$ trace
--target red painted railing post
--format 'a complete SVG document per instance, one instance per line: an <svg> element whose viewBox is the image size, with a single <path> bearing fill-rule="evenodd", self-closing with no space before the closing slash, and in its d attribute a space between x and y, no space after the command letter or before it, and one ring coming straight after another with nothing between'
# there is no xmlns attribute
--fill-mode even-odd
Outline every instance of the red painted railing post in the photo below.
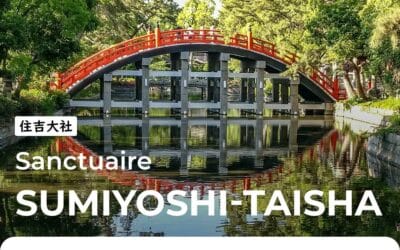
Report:
<svg viewBox="0 0 400 250"><path fill-rule="evenodd" d="M146 48L150 48L151 46L151 29L149 28L147 32L147 38L146 36L147 43L145 44Z"/></svg>
<svg viewBox="0 0 400 250"><path fill-rule="evenodd" d="M253 38L252 29L250 25L248 31L247 36L247 40L248 38L247 45L247 46L250 51L253 47Z"/></svg>
<svg viewBox="0 0 400 250"><path fill-rule="evenodd" d="M160 46L161 44L161 38L160 27L158 23L157 24L155 31L155 46L156 48Z"/></svg>
<svg viewBox="0 0 400 250"><path fill-rule="evenodd" d="M337 77L335 77L333 83L333 95L338 101L339 97L339 82Z"/></svg>

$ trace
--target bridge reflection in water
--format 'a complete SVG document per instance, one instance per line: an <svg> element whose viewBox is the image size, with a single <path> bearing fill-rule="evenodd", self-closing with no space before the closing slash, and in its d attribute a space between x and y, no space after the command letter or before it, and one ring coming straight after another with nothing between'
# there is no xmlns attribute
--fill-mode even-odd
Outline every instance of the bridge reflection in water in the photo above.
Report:
<svg viewBox="0 0 400 250"><path fill-rule="evenodd" d="M98 171L98 175L103 176L115 184L139 190L157 190L163 194L176 189L188 191L198 190L202 199L208 199L206 190L225 190L234 195L248 189L262 189L282 179L285 174L283 161L291 157L301 159L305 153L312 159L319 153L335 151L338 133L333 127L333 120L325 117L311 119L294 117L262 118L247 119L243 118L196 118L192 117L166 118L162 117L154 118L145 117L141 118L82 118L78 120L80 132L78 138L62 138L57 140L57 147L60 152L76 155L82 153L87 156L110 155L119 155L123 149L127 155L149 155L154 163L151 171ZM172 218L164 213L154 218L144 217L134 209L130 210L128 216L114 215L111 235L180 235L186 235L178 226L189 227L197 226L196 235L210 234L210 230L216 230L226 218L218 216L206 216L207 212L206 208L200 208L198 217L185 216ZM90 130L98 131L101 135L99 143L93 143L93 139L88 136ZM154 205L151 200L145 206L151 209ZM130 130L135 135L125 139ZM189 204L191 198L187 197L182 200ZM314 147L318 142L319 150L315 151ZM173 220L174 228L167 220ZM165 209L170 208L168 203ZM188 235L193 233L187 230Z"/></svg>
<svg viewBox="0 0 400 250"><path fill-rule="evenodd" d="M331 140L336 140L332 135L333 120L321 119L317 120L303 119L292 117L278 119L208 118L191 118L183 117L178 119L172 118L111 118L107 117L103 119L89 118L79 118L79 126L94 129L100 129L101 135L101 145L91 145L92 138L87 138L81 133L78 139L68 138L58 140L58 150L71 154L83 153L87 156L108 155L121 156L121 150L125 151L125 156L138 156L143 155L150 156L154 164L151 171L121 171L116 174L105 170L99 174L107 176L117 183L142 189L154 189L165 192L175 189L191 189L198 188L203 191L207 189L227 189L233 191L239 184L249 189L253 179L260 184L264 182L272 182L274 175L279 174L281 162L280 158L296 155L307 147L318 142L327 132ZM118 129L121 125L134 132L135 136L131 138L130 146L120 144L112 138L118 138Z"/></svg>

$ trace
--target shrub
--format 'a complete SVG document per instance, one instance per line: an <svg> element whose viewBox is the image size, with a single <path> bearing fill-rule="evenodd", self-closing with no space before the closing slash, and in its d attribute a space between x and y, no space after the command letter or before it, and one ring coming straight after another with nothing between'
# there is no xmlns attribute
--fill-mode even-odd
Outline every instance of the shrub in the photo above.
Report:
<svg viewBox="0 0 400 250"><path fill-rule="evenodd" d="M38 89L25 89L20 91L20 100L22 108L22 114L43 114L48 115L52 114L57 110L62 108L65 104L68 98L67 93L60 91L51 91L49 92Z"/></svg>
<svg viewBox="0 0 400 250"><path fill-rule="evenodd" d="M382 100L373 101L369 102L362 103L361 105L367 107L379 108L384 109L396 111L400 111L400 99L393 97L389 97L389 98Z"/></svg>
<svg viewBox="0 0 400 250"><path fill-rule="evenodd" d="M51 111L55 109L55 106L48 97L47 93L41 90L37 89L25 89L20 91L20 100L22 107L22 113L25 114L47 114L51 113Z"/></svg>
<svg viewBox="0 0 400 250"><path fill-rule="evenodd" d="M62 108L66 105L69 98L68 94L66 92L58 90L53 90L49 92L50 99L51 98L55 104L55 106L57 110Z"/></svg>
<svg viewBox="0 0 400 250"><path fill-rule="evenodd" d="M20 108L20 104L18 102L8 98L4 96L0 96L0 119L9 119L14 117L18 112Z"/></svg>
<svg viewBox="0 0 400 250"><path fill-rule="evenodd" d="M390 125L389 126L384 128L380 128L376 133L377 135L381 135L381 136L392 133L395 134L400 134L400 115L396 115L392 117L391 117L390 121Z"/></svg>

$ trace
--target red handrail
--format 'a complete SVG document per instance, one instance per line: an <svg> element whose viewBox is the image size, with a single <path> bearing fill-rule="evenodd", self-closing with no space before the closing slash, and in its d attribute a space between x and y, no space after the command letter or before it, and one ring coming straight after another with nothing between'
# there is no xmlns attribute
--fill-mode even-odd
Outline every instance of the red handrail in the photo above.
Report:
<svg viewBox="0 0 400 250"><path fill-rule="evenodd" d="M225 44L225 38L219 31L211 29L193 30L195 29L177 30L166 31L160 32L158 28L154 33L149 34L139 37L124 41L104 50L100 51L81 61L62 74L58 75L56 83L52 83L52 87L64 90L68 90L73 85L84 79L95 71L117 60L129 55L145 50L152 49L162 46L170 46L178 44L191 43ZM293 63L297 62L298 58L297 54L286 51L279 51L274 43L273 43L249 36L238 34L229 40L231 41L227 45L248 49L260 53L265 54L278 60L288 65L292 65ZM339 89L339 85L337 80L333 80L319 70L314 70L308 77L312 80L336 100L339 100L345 97Z"/></svg>

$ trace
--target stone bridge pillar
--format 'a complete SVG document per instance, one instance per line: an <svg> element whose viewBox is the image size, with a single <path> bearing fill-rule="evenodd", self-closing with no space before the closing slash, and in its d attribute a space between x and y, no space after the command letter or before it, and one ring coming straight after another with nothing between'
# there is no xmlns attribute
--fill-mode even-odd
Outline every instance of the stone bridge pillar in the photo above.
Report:
<svg viewBox="0 0 400 250"><path fill-rule="evenodd" d="M300 80L298 76L297 76L292 79L291 78L290 87L290 98L291 112L290 110L291 115L299 115L299 88Z"/></svg>
<svg viewBox="0 0 400 250"><path fill-rule="evenodd" d="M150 82L149 67L151 63L151 58L143 58L142 61L142 80L141 97L142 103L142 114L147 115L149 112L149 96L150 92L149 90L150 86Z"/></svg>
<svg viewBox="0 0 400 250"><path fill-rule="evenodd" d="M112 85L112 75L110 74L105 74L103 77L101 87L102 85L102 94L101 92L103 103L103 113L106 114L111 114L112 91L111 87Z"/></svg>
<svg viewBox="0 0 400 250"><path fill-rule="evenodd" d="M182 116L183 115L187 115L189 110L189 104L188 106L189 99L188 95L189 77L189 63L190 53L188 52L181 52L181 72L180 91L181 111Z"/></svg>
<svg viewBox="0 0 400 250"><path fill-rule="evenodd" d="M264 61L257 61L256 64L256 75L257 73L256 82L256 111L257 115L263 115L264 105L264 94L265 76L265 72L266 62Z"/></svg>
<svg viewBox="0 0 400 250"><path fill-rule="evenodd" d="M219 96L220 104L220 114L223 115L227 115L228 106L227 103L227 94L229 79L229 73L228 64L230 56L230 55L225 53L221 53L220 58L220 68L221 72L220 87L220 98Z"/></svg>

